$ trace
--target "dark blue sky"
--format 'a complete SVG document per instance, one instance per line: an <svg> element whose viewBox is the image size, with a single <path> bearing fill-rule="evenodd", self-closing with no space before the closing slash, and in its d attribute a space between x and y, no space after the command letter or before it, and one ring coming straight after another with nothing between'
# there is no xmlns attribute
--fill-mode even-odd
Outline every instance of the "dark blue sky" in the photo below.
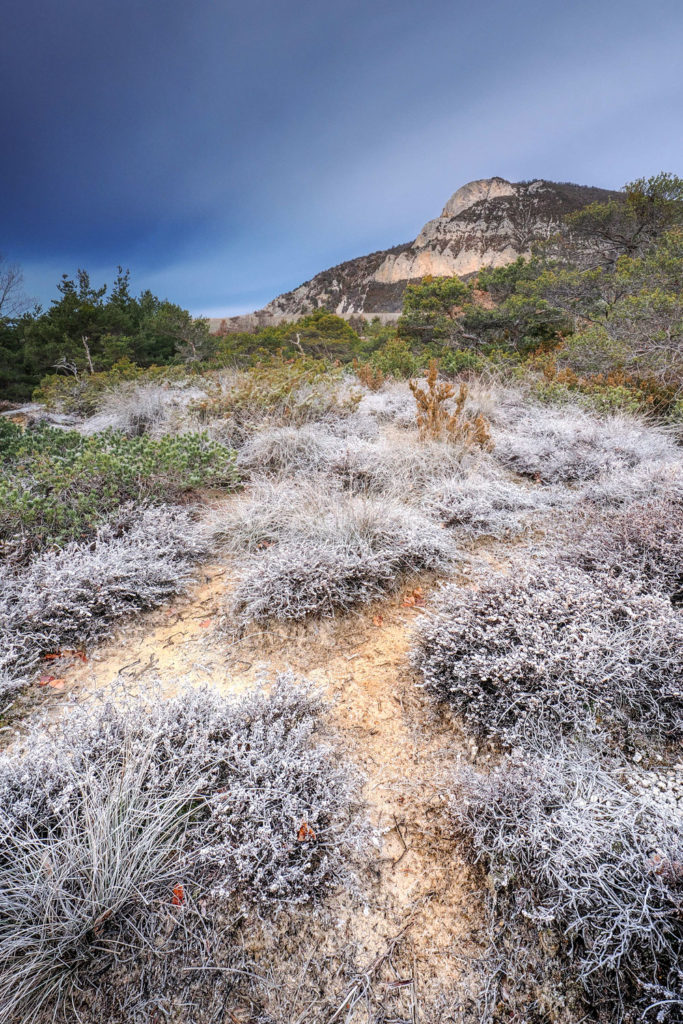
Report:
<svg viewBox="0 0 683 1024"><path fill-rule="evenodd" d="M115 265L130 266L135 290L147 287L195 311L217 315L251 309L336 262L410 239L461 183L497 174L515 180L543 177L611 187L663 169L683 173L683 3L679 0L517 0L421 0L240 0L58 0L5 0L0 37L0 251L24 266L27 290L47 305L62 272L85 266L97 281L112 280Z"/></svg>

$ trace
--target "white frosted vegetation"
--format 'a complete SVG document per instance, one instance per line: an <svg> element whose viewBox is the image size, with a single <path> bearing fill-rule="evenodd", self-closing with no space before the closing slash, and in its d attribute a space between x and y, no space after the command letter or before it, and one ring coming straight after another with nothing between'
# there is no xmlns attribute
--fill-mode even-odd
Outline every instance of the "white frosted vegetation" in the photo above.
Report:
<svg viewBox="0 0 683 1024"><path fill-rule="evenodd" d="M121 511L114 522L101 528L92 542L71 542L60 550L50 551L35 557L25 566L4 574L0 583L0 668L13 678L19 678L35 668L43 654L94 643L109 634L115 622L127 614L160 605L185 587L191 577L193 563L206 552L206 533L187 511L166 506L136 508L129 507Z"/></svg>
<svg viewBox="0 0 683 1024"><path fill-rule="evenodd" d="M673 810L653 792L642 792L630 785L623 765L608 762L586 746L558 742L547 737L525 751L512 754L488 774L464 767L455 778L451 810L457 834L470 853L489 873L499 919L498 940L502 948L536 941L530 927L555 941L564 965L563 982L576 978L602 1020L632 1020L634 1006L640 1019L676 1021L683 1001L683 923L679 912L683 883L683 809ZM551 970L552 957L541 955L542 971ZM538 961L538 950L530 947L526 963ZM508 980L508 988L525 979L512 977Z"/></svg>
<svg viewBox="0 0 683 1024"><path fill-rule="evenodd" d="M232 611L242 620L273 618L300 620L311 615L328 615L372 599L395 588L406 575L422 570L446 570L456 556L456 547L447 533L428 517L395 501L351 494L325 486L325 482L317 486L258 489L255 497L240 504L217 529L249 555L237 567L237 582L231 604Z"/></svg>
<svg viewBox="0 0 683 1024"><path fill-rule="evenodd" d="M637 586L604 574L590 574L570 566L546 561L528 570L516 563L508 574L482 569L472 587L447 586L418 626L413 657L427 689L451 706L473 732L515 742L540 722L569 732L596 713L608 724L627 729L630 723L659 737L680 735L683 728L683 684L680 671L680 653L683 643L683 620L664 596L643 593Z"/></svg>
<svg viewBox="0 0 683 1024"><path fill-rule="evenodd" d="M301 905L313 906L351 878L351 865L369 837L358 811L359 780L325 735L323 702L313 690L280 676L270 693L258 690L231 701L210 690L183 689L169 701L150 696L101 706L77 707L48 730L31 732L21 751L0 758L0 1016L10 1024L59 1019L109 1020L108 1001L122 1009L121 1019L143 1019L150 995L166 1001L172 992L181 1011L192 975L214 970L215 983L231 969L231 948L240 951L251 928ZM74 1008L84 999L85 1018Z"/></svg>

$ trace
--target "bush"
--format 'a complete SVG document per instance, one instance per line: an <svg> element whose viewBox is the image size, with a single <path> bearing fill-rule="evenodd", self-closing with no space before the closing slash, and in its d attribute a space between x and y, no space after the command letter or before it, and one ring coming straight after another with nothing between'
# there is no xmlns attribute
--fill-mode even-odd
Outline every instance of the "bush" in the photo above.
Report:
<svg viewBox="0 0 683 1024"><path fill-rule="evenodd" d="M209 388L209 396L196 404L196 413L205 424L218 417L227 420L236 442L243 442L254 429L267 422L273 425L301 424L313 421L335 421L353 413L360 398L359 392L349 384L340 368L330 368L325 362L307 357L287 359L280 354L262 360L247 371L218 374Z"/></svg>
<svg viewBox="0 0 683 1024"><path fill-rule="evenodd" d="M658 460L672 460L678 457L675 444L666 434L632 417L617 415L599 419L573 406L555 409L532 405L516 422L494 432L495 457L512 470L545 483L570 483L594 480L602 475L630 469Z"/></svg>
<svg viewBox="0 0 683 1024"><path fill-rule="evenodd" d="M655 497L662 500L683 502L683 461L674 452L673 457L656 458L642 463L631 469L621 469L607 473L583 485L578 492L582 498L597 505L608 506L623 506L639 500Z"/></svg>
<svg viewBox="0 0 683 1024"><path fill-rule="evenodd" d="M86 417L96 414L104 403L128 384L157 387L169 382L188 380L188 371L185 367L155 366L144 369L127 358L121 358L111 369L91 374L84 374L78 377L55 374L43 378L33 395L34 401L41 402L49 409Z"/></svg>
<svg viewBox="0 0 683 1024"><path fill-rule="evenodd" d="M341 447L339 439L323 427L316 424L306 424L299 426L289 426L265 428L248 440L240 450L238 458L238 467L242 470L250 470L270 476L288 476L328 470L333 463L337 452Z"/></svg>
<svg viewBox="0 0 683 1024"><path fill-rule="evenodd" d="M523 530L530 523L553 508L562 508L570 502L571 495L559 487L526 486L491 471L475 469L474 472L434 485L428 493L425 503L426 509L446 524L473 538L486 535L500 539Z"/></svg>
<svg viewBox="0 0 683 1024"><path fill-rule="evenodd" d="M457 833L475 860L483 863L490 875L499 921L497 944L501 947L531 940L529 924L545 939L543 948L530 949L525 962L525 978L507 977L507 991L528 980L533 962L540 961L547 976L551 968L547 950L555 944L569 970L562 973L564 993L556 998L561 1007L573 976L577 979L599 1020L678 1020L683 1001L683 923L680 912L683 895L683 807L672 813L670 805L657 799L658 789L641 790L630 786L622 768L606 766L586 747L554 743L547 739L531 752L514 754L488 775L464 768L456 778L452 812Z"/></svg>
<svg viewBox="0 0 683 1024"><path fill-rule="evenodd" d="M683 590L683 502L655 498L646 501L635 502L622 509L611 510L609 515L596 516L593 512L575 522L568 548L563 553L567 560L590 572L607 572L616 578L629 580L641 584L643 588L669 597Z"/></svg>
<svg viewBox="0 0 683 1024"><path fill-rule="evenodd" d="M105 395L99 404L97 413L82 424L79 429L85 436L108 430L117 430L130 437L136 437L146 434L156 435L173 432L187 416L190 405L205 396L205 392L198 386L172 386L167 383L163 384L144 383L123 386L114 392Z"/></svg>
<svg viewBox="0 0 683 1024"><path fill-rule="evenodd" d="M243 621L273 617L288 620L300 620L310 615L332 615L336 609L345 610L372 599L396 587L404 575L417 571L445 569L455 556L454 544L440 527L424 515L399 504L358 495L347 495L308 488L301 490L272 491L269 504L264 491L259 492L253 503L247 502L220 528L227 533L233 532L252 553L239 568L231 609Z"/></svg>
<svg viewBox="0 0 683 1024"><path fill-rule="evenodd" d="M35 556L27 566L4 574L0 582L0 670L20 678L35 667L43 655L67 648L82 649L108 635L115 621L132 612L155 607L183 589L189 580L192 562L206 551L204 531L186 511L163 507L123 509L117 520L101 527L91 543L70 542L63 550Z"/></svg>
<svg viewBox="0 0 683 1024"><path fill-rule="evenodd" d="M24 751L0 759L0 1013L6 1022L83 1018L76 1007L90 1003L88 1020L111 1019L102 1006L117 996L125 1020L136 1019L135 1007L154 1017L157 998L174 999L176 1012L182 1012L192 973L229 971L231 947L241 947L251 927L298 905L318 903L350 877L350 861L369 836L355 809L359 783L324 738L321 699L309 688L296 688L287 677L279 677L270 695L255 691L232 702L209 690L183 689L171 700L137 698L97 708L75 708L49 731L30 734Z"/></svg>
<svg viewBox="0 0 683 1024"><path fill-rule="evenodd" d="M236 486L237 478L234 452L198 433L157 439L145 437L132 438L110 431L86 438L75 432L43 426L24 432L14 424L3 421L0 425L0 441L2 456L0 483L0 539L8 549L22 552L92 536L102 522L126 502L162 501L173 502L190 489L205 486Z"/></svg>
<svg viewBox="0 0 683 1024"><path fill-rule="evenodd" d="M571 731L594 713L613 726L635 721L640 728L676 737L683 727L683 692L680 675L680 646L683 641L683 621L663 597L644 594L634 586L606 575L593 577L573 567L550 563L526 571L513 564L509 576L483 570L474 587L446 586L430 613L418 626L413 656L427 688L455 709L473 731L512 742L539 722Z"/></svg>
<svg viewBox="0 0 683 1024"><path fill-rule="evenodd" d="M431 359L423 388L415 381L409 381L409 386L416 403L416 417L419 434L423 439L429 437L433 439L444 438L467 447L478 446L485 449L491 449L490 424L481 413L471 417L466 406L468 387L464 380L460 381L459 390L456 396L454 384L448 381L438 381L438 363L436 359Z"/></svg>

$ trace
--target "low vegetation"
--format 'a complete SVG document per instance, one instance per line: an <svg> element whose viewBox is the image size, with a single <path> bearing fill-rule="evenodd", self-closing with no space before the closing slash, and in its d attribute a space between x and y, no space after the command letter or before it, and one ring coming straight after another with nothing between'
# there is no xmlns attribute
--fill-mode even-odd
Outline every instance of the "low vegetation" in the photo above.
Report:
<svg viewBox="0 0 683 1024"><path fill-rule="evenodd" d="M366 603L396 588L407 576L420 570L445 570L456 556L453 541L426 515L395 502L314 487L261 489L220 528L249 553L239 566L231 607L241 622L263 619L301 620L313 615L328 615Z"/></svg>
<svg viewBox="0 0 683 1024"><path fill-rule="evenodd" d="M145 699L78 707L46 732L32 732L19 750L0 761L0 1011L5 1022L125 1019L164 1005L181 1009L193 981L206 972L226 995L240 970L245 940L262 919L273 919L301 905L313 906L350 879L351 865L368 833L356 812L358 780L334 755L323 729L324 706L316 693L281 676L270 693L255 692L229 702L212 690L181 689L176 697L161 701Z"/></svg>
<svg viewBox="0 0 683 1024"><path fill-rule="evenodd" d="M174 502L193 489L210 486L234 487L238 481L233 451L201 434L188 433L155 439L146 436L130 438L120 433L109 431L87 437L76 431L66 431L43 425L25 431L7 420L0 423L1 456L0 497L0 538L6 551L21 555L54 544L58 545L92 536L99 525L124 504L131 502Z"/></svg>
<svg viewBox="0 0 683 1024"><path fill-rule="evenodd" d="M6 571L0 583L0 673L5 672L5 690L11 690L48 656L54 657L64 649L85 651L94 643L110 634L113 627L124 616L160 605L181 591L190 580L194 562L207 552L206 533L189 512L165 506L135 507L121 508L116 517L98 530L93 540L86 542L71 541L59 550L46 551L30 560L28 564Z"/></svg>
<svg viewBox="0 0 683 1024"><path fill-rule="evenodd" d="M446 586L418 631L414 657L425 686L454 709L475 733L515 742L539 724L566 732L583 728L584 721L596 713L605 724L626 727L630 721L660 737L679 737L683 728L683 702L678 655L683 638L683 622L666 597L642 593L639 587L606 575L590 574L558 563L525 570L514 564L508 574L482 570L473 587Z"/></svg>
<svg viewBox="0 0 683 1024"><path fill-rule="evenodd" d="M683 990L683 925L680 912L683 884L683 819L650 783L646 770L630 781L622 765L611 763L586 745L562 743L544 736L488 773L463 768L455 779L451 809L454 828L475 861L486 868L495 897L497 950L507 951L508 962L500 961L487 981L489 1010L501 999L513 1015L530 1004L551 1017L598 1015L601 1020L679 1021ZM517 963L512 970L512 951L517 951Z"/></svg>

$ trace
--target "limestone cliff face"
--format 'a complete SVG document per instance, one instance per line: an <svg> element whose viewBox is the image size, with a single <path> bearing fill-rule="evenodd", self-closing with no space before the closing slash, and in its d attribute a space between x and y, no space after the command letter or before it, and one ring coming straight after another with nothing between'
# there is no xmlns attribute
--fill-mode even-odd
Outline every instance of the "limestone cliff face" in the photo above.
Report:
<svg viewBox="0 0 683 1024"><path fill-rule="evenodd" d="M470 182L456 191L444 206L440 216L426 224L414 241L352 260L322 272L292 291L279 296L255 313L225 321L228 330L252 330L264 325L294 319L319 307L324 307L346 318L357 315L391 321L400 315L403 292L407 284L419 281L425 276L467 276L486 266L502 266L529 252L533 242L547 238L558 230L564 216L592 202L606 200L616 194L603 189L541 180L513 184L499 177Z"/></svg>

